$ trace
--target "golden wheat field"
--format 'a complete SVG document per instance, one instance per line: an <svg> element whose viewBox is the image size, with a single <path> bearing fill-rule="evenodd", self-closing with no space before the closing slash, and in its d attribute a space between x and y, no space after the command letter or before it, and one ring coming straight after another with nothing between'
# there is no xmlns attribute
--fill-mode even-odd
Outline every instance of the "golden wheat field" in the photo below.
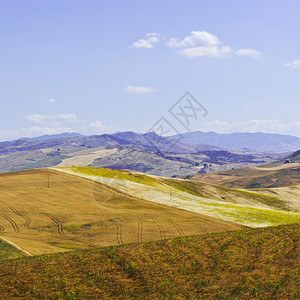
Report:
<svg viewBox="0 0 300 300"><path fill-rule="evenodd" d="M4 239L21 248L24 253L32 255L46 253L51 253L69 250L121 244L125 243L164 239L179 236L198 234L208 232L234 230L242 227L230 222L195 213L161 205L122 193L100 183L87 179L47 169L41 169L0 175L0 236Z"/></svg>

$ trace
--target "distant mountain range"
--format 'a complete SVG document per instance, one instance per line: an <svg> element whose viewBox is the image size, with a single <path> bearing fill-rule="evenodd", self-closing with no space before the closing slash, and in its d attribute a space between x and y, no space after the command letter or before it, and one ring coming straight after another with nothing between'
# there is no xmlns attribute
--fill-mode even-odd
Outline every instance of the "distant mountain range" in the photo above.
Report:
<svg viewBox="0 0 300 300"><path fill-rule="evenodd" d="M180 142L192 145L207 144L225 148L228 149L246 149L254 151L265 152L275 152L279 153L288 152L292 152L300 149L300 138L294 136L278 134L260 133L242 133L220 134L213 132L206 132L196 131L194 132L190 132L179 135L172 137L179 139L180 137Z"/></svg>
<svg viewBox="0 0 300 300"><path fill-rule="evenodd" d="M273 152L261 152L245 150L232 150L204 143L194 144L183 143L175 138L157 136L154 132L143 134L131 132L117 132L119 133L88 136L84 136L74 133L70 133L51 136L44 136L31 139L23 139L0 143L0 173L55 166L90 166L137 171L155 175L179 177L195 174L201 174L224 170L273 162L287 156Z"/></svg>
<svg viewBox="0 0 300 300"><path fill-rule="evenodd" d="M119 132L112 134L108 134L98 135L98 137L106 136L113 140L121 141L121 144L134 141L143 141L142 145L150 147L156 144L148 141L160 140L161 151L165 151L170 139L177 141L176 145L187 150L191 144L193 149L196 146L206 147L206 150L212 149L216 150L221 148L230 150L235 149L248 150L262 152L271 152L282 153L293 152L300 149L300 138L288 135L263 133L242 133L220 134L213 132L206 132L198 131L185 133L166 138L160 137L153 133L142 134L128 131L129 132ZM76 132L72 133L66 133L51 135L44 135L39 137L29 138L23 138L20 140L35 141L42 141L69 138L81 138L86 141L91 140L89 136L84 136ZM166 147L162 147L164 143Z"/></svg>

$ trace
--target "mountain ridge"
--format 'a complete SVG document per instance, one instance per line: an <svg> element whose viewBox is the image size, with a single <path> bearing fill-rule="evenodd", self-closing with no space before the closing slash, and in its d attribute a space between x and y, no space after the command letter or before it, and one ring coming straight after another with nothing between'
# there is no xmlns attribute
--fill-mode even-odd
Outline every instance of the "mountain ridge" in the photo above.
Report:
<svg viewBox="0 0 300 300"><path fill-rule="evenodd" d="M181 138L181 142L188 144L210 144L221 147L229 149L246 149L255 151L266 152L275 152L279 153L286 152L292 152L300 149L300 138L295 136L279 134L264 133L260 132L252 133L241 133L239 132L223 134L219 134L215 132L210 132L194 131L172 136L172 138Z"/></svg>

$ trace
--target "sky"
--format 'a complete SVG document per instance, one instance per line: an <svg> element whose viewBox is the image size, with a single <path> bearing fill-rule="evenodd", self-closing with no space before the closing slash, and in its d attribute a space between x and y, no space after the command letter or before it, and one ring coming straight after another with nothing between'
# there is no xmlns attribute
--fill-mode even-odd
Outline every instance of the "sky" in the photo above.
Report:
<svg viewBox="0 0 300 300"><path fill-rule="evenodd" d="M299 36L300 20L300 1L278 0L227 0L143 1L41 0L0 0L0 98L1 104L0 141L66 132L79 132L83 134L99 134L130 130L139 132L160 131L169 134L199 130L223 133L238 132L263 132L289 134L300 137L300 122L299 118L300 104L300 40Z"/></svg>

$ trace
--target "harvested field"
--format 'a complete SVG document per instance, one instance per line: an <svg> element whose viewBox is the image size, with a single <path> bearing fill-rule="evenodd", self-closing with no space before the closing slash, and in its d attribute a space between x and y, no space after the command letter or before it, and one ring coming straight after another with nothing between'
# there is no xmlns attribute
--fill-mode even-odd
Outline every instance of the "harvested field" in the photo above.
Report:
<svg viewBox="0 0 300 300"><path fill-rule="evenodd" d="M99 182L47 169L41 169L0 175L0 235L31 254L51 253L85 248L105 246L170 238L178 236L197 234L208 232L234 230L242 227L234 223L187 211L162 205L141 199L128 193L123 193Z"/></svg>

